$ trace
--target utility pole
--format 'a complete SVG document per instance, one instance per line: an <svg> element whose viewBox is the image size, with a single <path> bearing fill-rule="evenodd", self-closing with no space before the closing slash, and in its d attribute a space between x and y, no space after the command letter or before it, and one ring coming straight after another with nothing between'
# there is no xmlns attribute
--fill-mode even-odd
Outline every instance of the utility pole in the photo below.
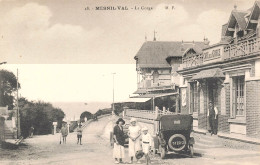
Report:
<svg viewBox="0 0 260 165"><path fill-rule="evenodd" d="M18 77L18 67L17 69L17 138L21 137L20 136L20 132L21 134L20 129L20 122L19 107L19 84L18 80L19 82Z"/></svg>
<svg viewBox="0 0 260 165"><path fill-rule="evenodd" d="M114 106L114 75L117 73L112 73L113 77L113 98L112 111L112 115L114 115L114 109L115 111Z"/></svg>

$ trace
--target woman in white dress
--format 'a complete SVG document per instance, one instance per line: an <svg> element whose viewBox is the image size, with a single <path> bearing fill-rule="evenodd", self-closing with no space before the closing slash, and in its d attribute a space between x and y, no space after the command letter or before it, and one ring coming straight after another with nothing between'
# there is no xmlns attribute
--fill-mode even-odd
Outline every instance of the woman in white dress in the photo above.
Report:
<svg viewBox="0 0 260 165"><path fill-rule="evenodd" d="M135 155L136 152L141 149L140 141L141 129L137 124L136 126L137 122L135 118L131 118L130 123L132 124L129 127L128 135L129 137L129 157L132 159L130 160L132 161L128 162L132 164L133 163L133 159ZM140 163L138 159L137 162L138 163Z"/></svg>

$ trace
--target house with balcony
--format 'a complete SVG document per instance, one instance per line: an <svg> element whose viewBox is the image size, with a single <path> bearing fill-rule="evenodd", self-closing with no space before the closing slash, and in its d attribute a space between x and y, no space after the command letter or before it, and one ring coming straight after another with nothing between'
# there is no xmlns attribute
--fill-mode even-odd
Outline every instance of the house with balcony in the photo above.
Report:
<svg viewBox="0 0 260 165"><path fill-rule="evenodd" d="M167 42L163 41L146 41L139 50L134 58L136 60L137 82L137 91L133 93L137 94L139 95L131 98L137 100L137 99L146 98L142 101L149 101L150 109L154 109L155 106L164 111L174 112L176 113L180 112L179 103L179 93L180 77L178 73L176 72L178 67L182 64L182 56L185 51L190 48L199 49L203 46L204 42L195 42L171 41Z"/></svg>
<svg viewBox="0 0 260 165"><path fill-rule="evenodd" d="M255 138L260 139L260 37L260 16L260 2L256 1L251 9L244 11L240 11L235 7L230 14L229 20L222 27L221 41L219 43L205 47L202 51L191 48L185 52L182 59L182 63L177 72L181 74L180 93L180 104L181 111L193 115L194 119L193 125L194 129L209 131L208 110L208 104L211 100L218 109L218 136L227 136L243 138Z"/></svg>

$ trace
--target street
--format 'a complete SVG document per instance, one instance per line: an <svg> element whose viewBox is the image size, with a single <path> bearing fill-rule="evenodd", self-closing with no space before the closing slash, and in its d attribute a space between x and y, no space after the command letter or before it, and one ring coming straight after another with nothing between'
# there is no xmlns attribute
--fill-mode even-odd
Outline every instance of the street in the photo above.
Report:
<svg viewBox="0 0 260 165"><path fill-rule="evenodd" d="M34 136L33 138L25 139L24 145L15 150L0 150L0 164L8 164L12 165L19 164L78 164L86 163L84 164L103 165L101 164L111 165L115 163L112 157L112 152L113 150L109 144L109 133L112 128L112 121L111 117L100 118L100 121L93 122L88 125L83 132L83 145L77 145L76 137L76 133L69 134L67 138L67 144L59 144L60 134L52 135ZM152 164L224 164L260 164L260 152L255 151L226 148L217 144L211 145L206 142L210 142L211 138L201 140L199 135L196 134L195 154L194 158L185 155L171 154L167 155L166 159L161 160L158 155L152 155ZM129 161L128 157L123 161ZM128 152L126 147L126 156ZM142 160L143 164L144 160Z"/></svg>

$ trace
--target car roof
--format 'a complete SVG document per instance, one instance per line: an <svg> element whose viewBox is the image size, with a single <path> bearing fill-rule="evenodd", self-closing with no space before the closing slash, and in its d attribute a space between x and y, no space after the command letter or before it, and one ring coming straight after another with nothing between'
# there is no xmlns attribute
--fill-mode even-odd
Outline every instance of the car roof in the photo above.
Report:
<svg viewBox="0 0 260 165"><path fill-rule="evenodd" d="M178 115L181 119L183 117L190 116L192 115L186 114L170 114L168 115L163 115L159 116L154 120L158 121L167 120L175 118L178 118Z"/></svg>

